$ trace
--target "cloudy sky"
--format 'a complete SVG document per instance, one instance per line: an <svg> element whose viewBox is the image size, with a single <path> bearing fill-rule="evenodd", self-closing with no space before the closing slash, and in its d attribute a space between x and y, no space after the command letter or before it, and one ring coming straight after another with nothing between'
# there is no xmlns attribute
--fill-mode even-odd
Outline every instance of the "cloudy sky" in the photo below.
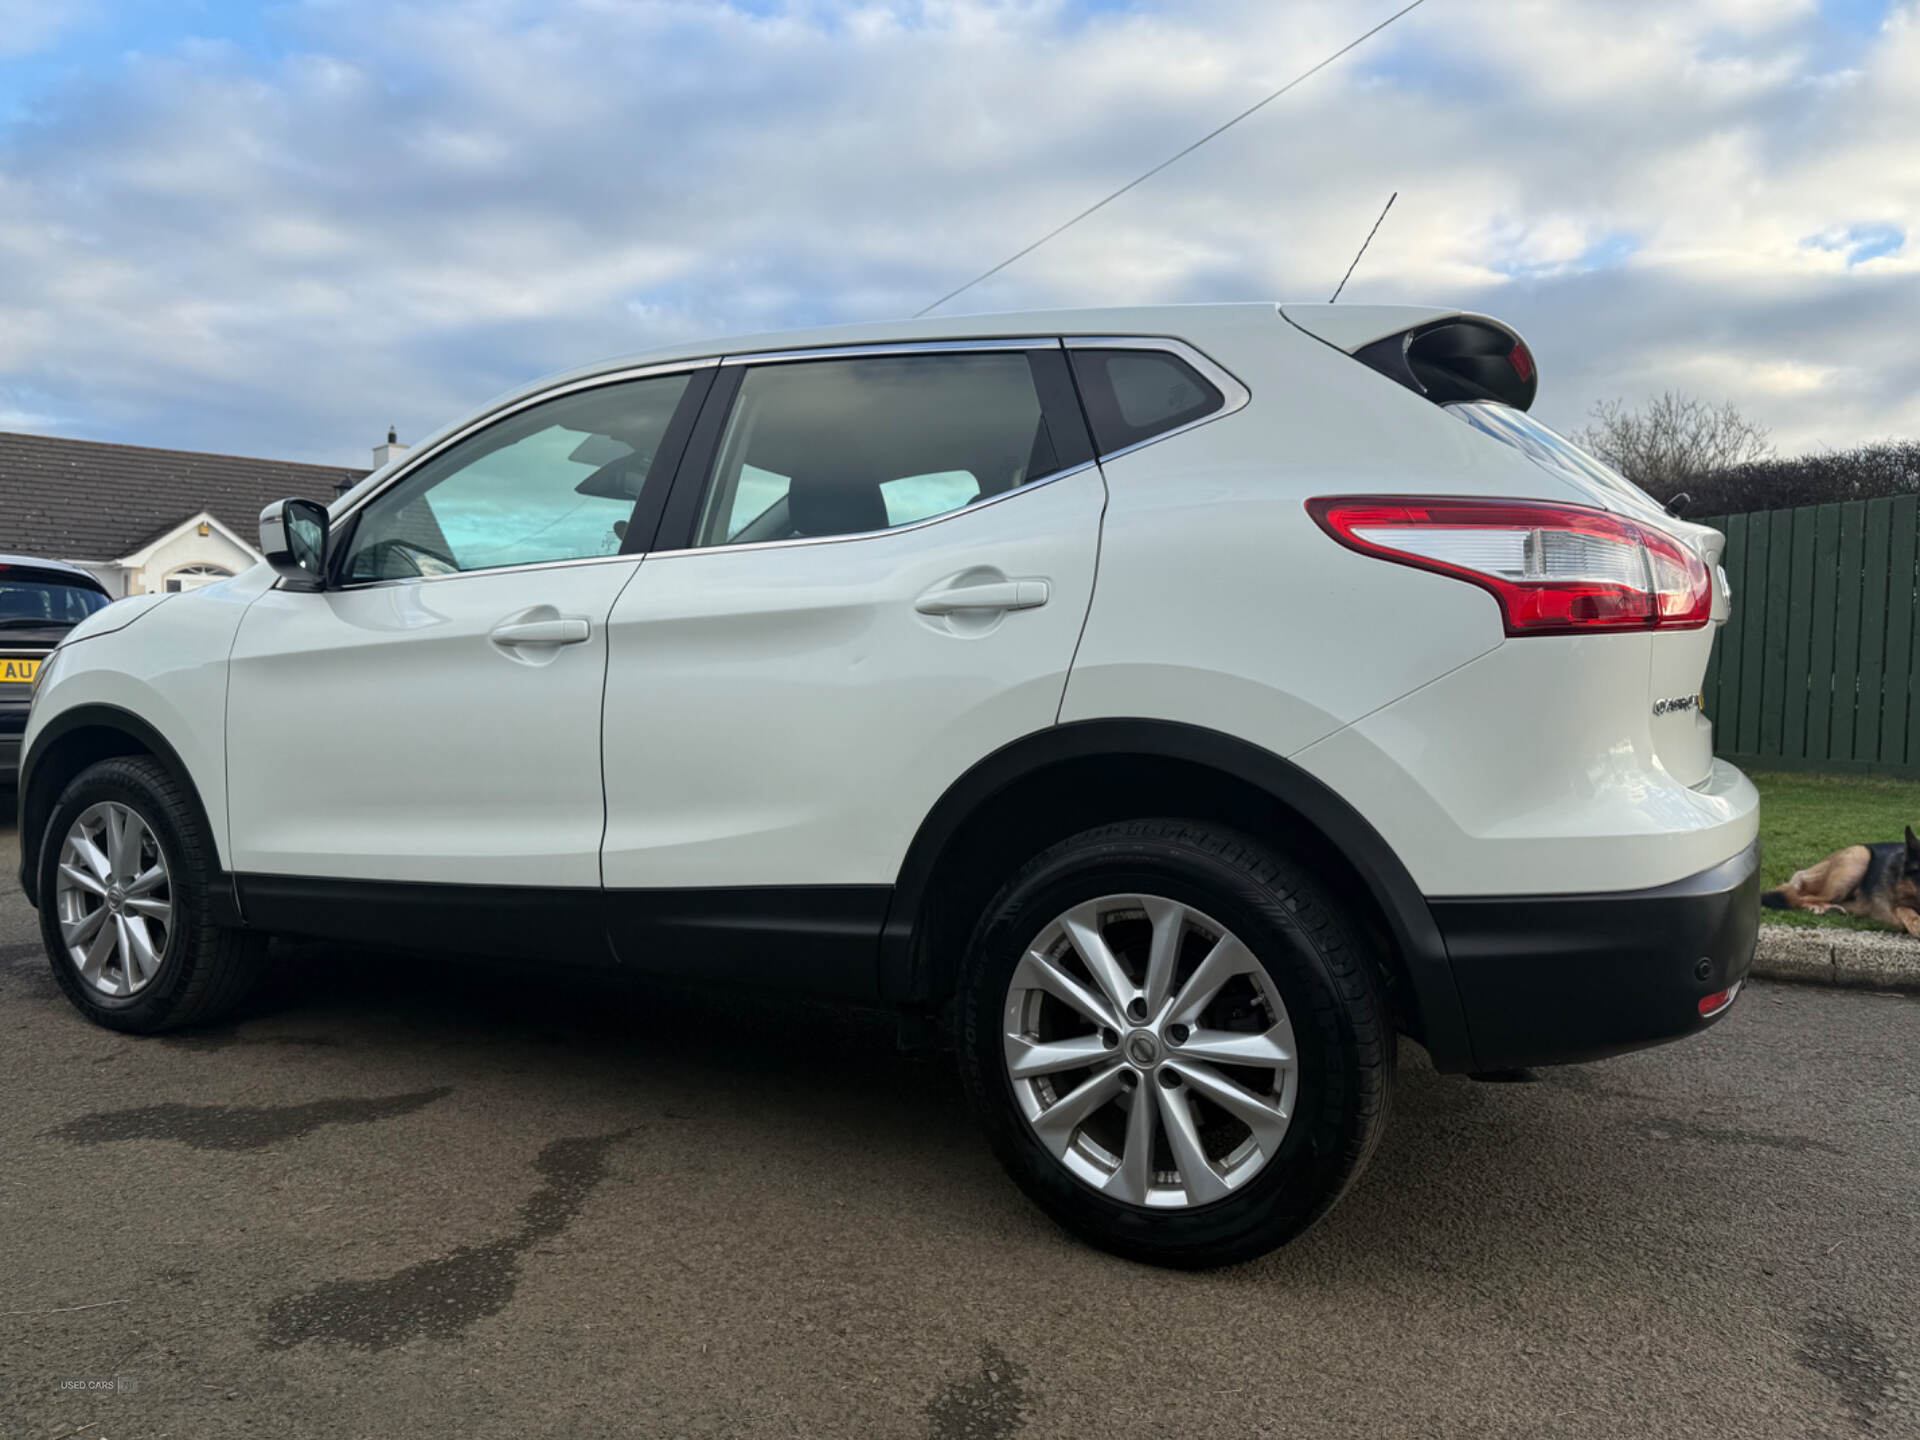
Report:
<svg viewBox="0 0 1920 1440"><path fill-rule="evenodd" d="M0 0L0 428L362 465L389 422L415 438L521 381L598 357L701 336L908 314L1208 130L1394 11L1396 0L319 0ZM1920 0L1429 0L1381 36L1075 230L953 303L954 310L1328 295L1390 190L1400 197L1343 300L1453 304L1500 314L1528 335L1543 364L1539 415L1566 429L1602 397L1640 398L1670 385L1741 404L1789 451L1920 432Z"/></svg>

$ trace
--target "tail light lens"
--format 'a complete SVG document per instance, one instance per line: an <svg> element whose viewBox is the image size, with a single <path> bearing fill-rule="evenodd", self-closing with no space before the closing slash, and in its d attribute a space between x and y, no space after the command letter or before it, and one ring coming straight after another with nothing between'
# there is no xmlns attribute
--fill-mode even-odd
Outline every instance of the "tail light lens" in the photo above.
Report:
<svg viewBox="0 0 1920 1440"><path fill-rule="evenodd" d="M1380 496L1321 497L1307 502L1310 515L1332 538L1356 552L1473 583L1495 595L1508 636L1701 627L1711 619L1711 579L1704 560L1682 542L1650 527L1591 507L1540 502Z"/></svg>

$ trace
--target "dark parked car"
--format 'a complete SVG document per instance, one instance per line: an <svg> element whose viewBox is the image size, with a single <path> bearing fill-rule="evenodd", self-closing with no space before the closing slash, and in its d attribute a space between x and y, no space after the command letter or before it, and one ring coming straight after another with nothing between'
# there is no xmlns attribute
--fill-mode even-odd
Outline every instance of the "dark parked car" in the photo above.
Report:
<svg viewBox="0 0 1920 1440"><path fill-rule="evenodd" d="M17 777L21 737L25 726L35 678L41 661L77 623L109 603L111 598L98 580L86 571L55 561L0 554L0 787L12 787Z"/></svg>

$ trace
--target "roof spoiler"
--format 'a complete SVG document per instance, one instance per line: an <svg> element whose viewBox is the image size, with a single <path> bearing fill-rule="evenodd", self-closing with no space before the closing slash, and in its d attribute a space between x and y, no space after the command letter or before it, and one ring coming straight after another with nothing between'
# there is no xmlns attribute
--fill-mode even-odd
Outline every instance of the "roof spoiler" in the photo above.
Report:
<svg viewBox="0 0 1920 1440"><path fill-rule="evenodd" d="M1436 404L1473 400L1493 400L1524 411L1532 405L1538 386L1537 366L1526 342L1510 327L1490 317L1464 312L1396 307L1286 305L1280 311L1289 322Z"/></svg>

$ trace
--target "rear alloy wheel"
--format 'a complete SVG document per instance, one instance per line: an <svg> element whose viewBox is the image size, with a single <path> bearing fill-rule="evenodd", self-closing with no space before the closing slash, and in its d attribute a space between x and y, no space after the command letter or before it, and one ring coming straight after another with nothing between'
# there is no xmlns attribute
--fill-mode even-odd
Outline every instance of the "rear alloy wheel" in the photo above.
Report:
<svg viewBox="0 0 1920 1440"><path fill-rule="evenodd" d="M215 900L225 879L197 808L183 786L155 759L137 755L99 761L70 782L54 806L40 846L37 891L43 937L56 980L75 1006L97 1023L119 1030L148 1034L219 1017L238 1003L258 975L266 946L263 936L217 925Z"/></svg>
<svg viewBox="0 0 1920 1440"><path fill-rule="evenodd" d="M996 1154L1023 1189L1062 1224L1101 1247L1144 1261L1190 1267L1234 1263L1283 1244L1318 1218L1358 1175L1384 1127L1391 1089L1395 1042L1376 971L1310 875L1244 836L1190 822L1155 820L1114 825L1073 837L1042 854L1016 875L987 911L969 956L960 999L963 1068Z"/></svg>
<svg viewBox="0 0 1920 1440"><path fill-rule="evenodd" d="M1212 1203L1252 1180L1276 1156L1289 1127L1299 1074L1291 1024L1276 985L1246 945L1216 920L1168 896L1116 894L1081 903L1049 923L1022 958L1010 983L1003 1035L1007 1074L1020 1109L1042 1144L1079 1179L1117 1200L1155 1208L1177 1209Z"/></svg>

